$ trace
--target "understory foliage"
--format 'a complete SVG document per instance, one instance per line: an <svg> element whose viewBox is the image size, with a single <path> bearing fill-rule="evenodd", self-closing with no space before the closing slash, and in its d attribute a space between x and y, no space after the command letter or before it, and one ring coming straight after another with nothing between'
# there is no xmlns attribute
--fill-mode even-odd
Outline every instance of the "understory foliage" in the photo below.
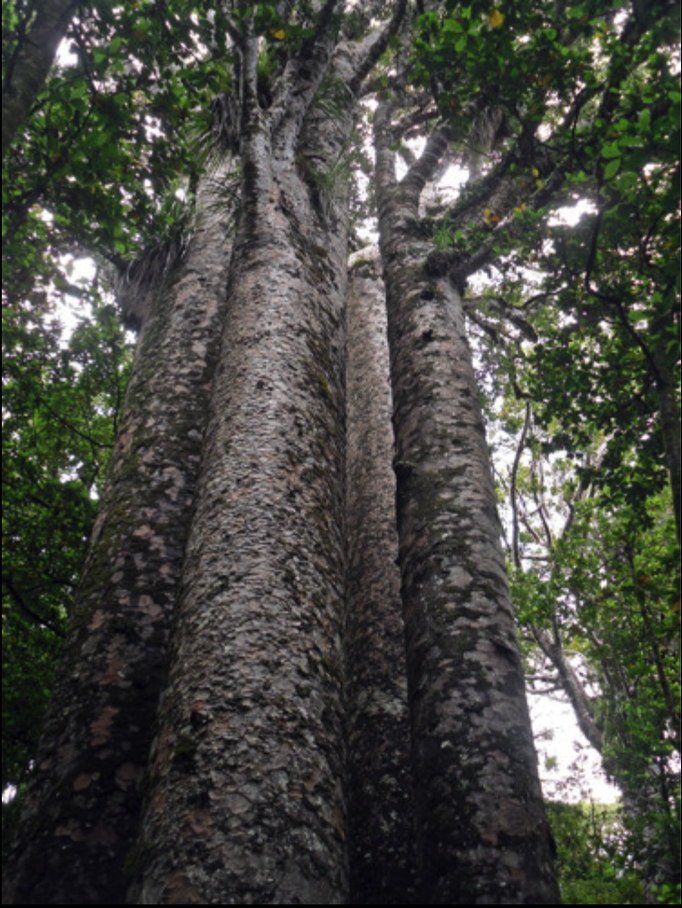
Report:
<svg viewBox="0 0 682 908"><path fill-rule="evenodd" d="M515 601L532 686L565 690L582 727L624 795L619 819L594 805L552 805L566 904L635 904L642 898L638 880L670 902L679 879L680 772L679 405L679 7L668 0L558 3L529 0L454 2L411 5L364 88L366 97L393 105L392 150L413 168L425 140L437 134L447 139L432 198L413 230L433 244L428 266L466 290L465 303L491 430ZM317 3L259 4L138 0L118 5L95 1L78 5L61 54L3 162L3 789L20 788L30 765L122 404L132 345L112 302L111 286L124 279L154 280L182 255L189 238L198 177L236 149L239 139L234 24L252 17L262 46L257 65L258 102L265 110L288 63L312 37L319 10ZM329 189L346 180L355 198L354 246L362 245L360 224L375 215L371 173L370 104L336 166L322 174L310 160L299 163L323 214ZM34 4L28 0L3 0L3 90L10 90L18 48L26 41ZM329 25L354 38L396 13L395 2L362 8L331 4ZM79 310L75 329L59 327L58 305L67 300ZM335 85L322 84L320 106L335 117ZM97 263L92 280L78 278L73 262L88 257ZM450 167L458 179L457 191L436 188ZM15 808L3 803L3 831Z"/></svg>
<svg viewBox="0 0 682 908"><path fill-rule="evenodd" d="M624 857L626 850L621 816L615 805L600 805L589 802L568 803L548 802L548 813L557 845L557 865L563 904L645 904L646 900L639 875L627 866Z"/></svg>

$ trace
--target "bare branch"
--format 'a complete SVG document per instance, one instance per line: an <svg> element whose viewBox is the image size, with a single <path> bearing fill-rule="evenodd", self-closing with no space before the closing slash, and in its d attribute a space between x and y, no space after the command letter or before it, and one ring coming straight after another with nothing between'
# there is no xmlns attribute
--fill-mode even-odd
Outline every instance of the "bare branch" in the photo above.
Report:
<svg viewBox="0 0 682 908"><path fill-rule="evenodd" d="M410 167L399 184L405 193L406 201L417 209L420 195L425 186L435 175L442 160L448 149L449 128L443 125L436 128L429 138L422 153Z"/></svg>

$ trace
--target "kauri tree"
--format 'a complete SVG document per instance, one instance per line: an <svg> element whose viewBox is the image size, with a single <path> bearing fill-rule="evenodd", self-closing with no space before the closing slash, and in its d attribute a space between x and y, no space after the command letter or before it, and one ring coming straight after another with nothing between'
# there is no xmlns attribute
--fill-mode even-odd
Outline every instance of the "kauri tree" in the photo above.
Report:
<svg viewBox="0 0 682 908"><path fill-rule="evenodd" d="M466 332L467 284L480 269L501 266L529 233L540 243L552 212L575 188L575 174L615 117L625 58L663 46L669 4L612 8L520 1L501 11L485 3L381 4L357 11L340 2L272 4L163 4L141 1L127 7L83 6L68 30L77 63L57 69L35 101L7 155L7 248L20 253L7 296L14 321L38 316L36 276L60 273L49 253L75 245L94 254L116 288L124 320L140 329L135 358L82 575L73 599L62 661L27 790L17 843L5 880L7 903L554 903L553 845L542 804L479 396ZM348 176L364 155L368 96L373 96L374 198L379 225L381 278L374 260L348 265L357 192ZM469 181L458 199L425 206L430 188L453 161L468 169ZM384 299L388 318L397 513L393 518L384 335L377 303ZM20 68L23 34L8 33L7 56ZM424 150L410 148L409 137L422 136ZM511 321L524 320L503 300Z"/></svg>

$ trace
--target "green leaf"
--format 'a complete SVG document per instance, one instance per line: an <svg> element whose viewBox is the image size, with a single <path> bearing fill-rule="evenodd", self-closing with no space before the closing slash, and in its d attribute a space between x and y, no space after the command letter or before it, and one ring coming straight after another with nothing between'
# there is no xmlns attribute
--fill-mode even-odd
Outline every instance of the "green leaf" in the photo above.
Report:
<svg viewBox="0 0 682 908"><path fill-rule="evenodd" d="M605 158L612 158L619 157L622 153L620 148L618 142L614 142L614 143L604 146L601 151L601 156Z"/></svg>
<svg viewBox="0 0 682 908"><path fill-rule="evenodd" d="M621 160L619 157L614 160L610 161L604 169L604 179L609 180L615 176L618 172L620 168L621 164Z"/></svg>
<svg viewBox="0 0 682 908"><path fill-rule="evenodd" d="M460 33L463 31L463 27L459 21L450 19L445 19L442 25L443 30L447 32Z"/></svg>

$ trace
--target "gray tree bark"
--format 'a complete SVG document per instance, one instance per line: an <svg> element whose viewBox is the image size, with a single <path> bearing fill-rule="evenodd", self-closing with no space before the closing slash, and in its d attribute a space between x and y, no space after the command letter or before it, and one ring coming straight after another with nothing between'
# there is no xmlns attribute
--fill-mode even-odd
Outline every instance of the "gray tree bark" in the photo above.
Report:
<svg viewBox="0 0 682 908"><path fill-rule="evenodd" d="M30 20L23 24L23 32L11 57L5 64L2 94L2 157L4 157L20 125L26 117L46 79L60 42L63 38L76 6L75 0L50 0L37 4L38 10L30 14Z"/></svg>
<svg viewBox="0 0 682 908"><path fill-rule="evenodd" d="M448 145L443 135L435 134L401 183L396 181L390 133L391 106L383 102L375 114L380 239L387 293L388 327L394 409L399 550L407 640L407 656L416 804L417 852L421 901L428 904L554 904L560 900L552 868L552 838L544 813L520 659L506 577L485 429L466 335L461 295L417 227L418 197Z"/></svg>
<svg viewBox="0 0 682 908"><path fill-rule="evenodd" d="M145 771L159 694L165 678L168 629L177 594L180 570L199 467L208 402L225 299L224 286L231 247L226 235L226 215L201 212L186 261L157 293L147 322L139 339L120 432L75 603L75 609L23 813L15 856L4 881L3 901L14 904L122 904L125 888L124 864L135 834L139 812L139 786Z"/></svg>

